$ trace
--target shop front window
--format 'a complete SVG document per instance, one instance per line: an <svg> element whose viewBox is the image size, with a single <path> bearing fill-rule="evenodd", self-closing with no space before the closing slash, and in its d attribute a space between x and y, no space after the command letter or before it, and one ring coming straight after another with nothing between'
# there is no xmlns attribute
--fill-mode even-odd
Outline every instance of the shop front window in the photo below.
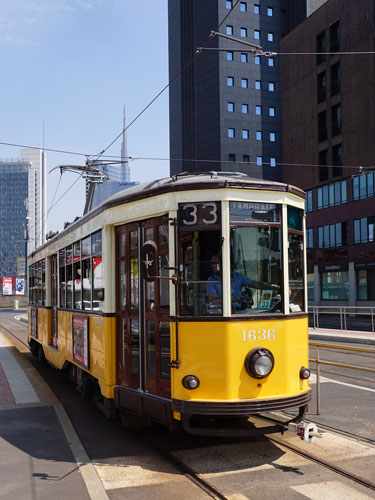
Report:
<svg viewBox="0 0 375 500"><path fill-rule="evenodd" d="M321 280L322 300L348 300L349 296L349 282L348 271L331 271L321 273Z"/></svg>

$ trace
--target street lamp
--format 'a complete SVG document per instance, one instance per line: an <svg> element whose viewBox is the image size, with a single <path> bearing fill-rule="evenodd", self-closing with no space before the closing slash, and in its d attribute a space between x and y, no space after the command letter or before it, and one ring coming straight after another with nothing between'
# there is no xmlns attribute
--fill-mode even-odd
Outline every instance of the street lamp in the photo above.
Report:
<svg viewBox="0 0 375 500"><path fill-rule="evenodd" d="M28 268L27 264L28 250L28 241L29 237L28 228L28 222L30 218L31 217L26 216L26 222L24 225L24 230L25 250L25 275L24 290L24 294L27 295L28 293Z"/></svg>

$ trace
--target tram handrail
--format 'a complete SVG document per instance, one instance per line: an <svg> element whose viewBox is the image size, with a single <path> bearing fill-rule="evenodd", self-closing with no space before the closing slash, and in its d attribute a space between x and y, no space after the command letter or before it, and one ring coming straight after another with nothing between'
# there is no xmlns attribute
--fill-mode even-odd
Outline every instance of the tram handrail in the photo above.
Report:
<svg viewBox="0 0 375 500"><path fill-rule="evenodd" d="M375 373L375 368L364 367L342 363L339 363L331 361L321 360L319 356L319 348L321 347L339 350L344 351L361 352L362 353L375 354L375 349L366 348L350 347L339 345L334 345L325 343L309 342L309 347L315 347L315 359L311 359L309 356L309 363L315 363L316 367L316 414L320 416L320 365L326 365L352 369L373 373Z"/></svg>
<svg viewBox="0 0 375 500"><path fill-rule="evenodd" d="M371 316L371 332L375 333L375 306L336 306L332 305L324 306L321 305L317 306L308 306L308 313L313 315L313 328L319 328L319 314L332 315L339 315L340 319L340 330L347 330L347 315L366 316Z"/></svg>

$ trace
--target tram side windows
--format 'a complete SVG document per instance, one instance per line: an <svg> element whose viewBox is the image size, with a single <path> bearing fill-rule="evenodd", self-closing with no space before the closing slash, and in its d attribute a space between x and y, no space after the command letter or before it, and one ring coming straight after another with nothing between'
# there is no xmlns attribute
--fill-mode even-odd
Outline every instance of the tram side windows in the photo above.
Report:
<svg viewBox="0 0 375 500"><path fill-rule="evenodd" d="M66 309L73 309L73 264L73 249L71 245L65 249L66 261Z"/></svg>
<svg viewBox="0 0 375 500"><path fill-rule="evenodd" d="M92 268L93 283L92 294L92 311L102 311L103 309L104 294L103 281L102 249L102 232L101 230L94 233L91 236Z"/></svg>
<svg viewBox="0 0 375 500"><path fill-rule="evenodd" d="M59 301L59 307L64 308L66 307L66 277L65 256L65 249L61 249L59 252L59 284L60 288Z"/></svg>
<svg viewBox="0 0 375 500"><path fill-rule="evenodd" d="M81 259L82 293L82 309L91 310L92 306L92 295L91 291L92 289L91 268L92 270L91 261L91 238L90 236L82 240L81 245Z"/></svg>
<svg viewBox="0 0 375 500"><path fill-rule="evenodd" d="M279 313L283 312L282 287L282 242L281 219L281 206L276 204L243 202L230 202L231 246L231 289L232 315L244 314Z"/></svg>
<svg viewBox="0 0 375 500"><path fill-rule="evenodd" d="M304 277L304 251L303 228L303 211L294 207L289 206L287 207L288 229L288 257L289 279L289 302L290 312L296 312L305 311Z"/></svg>
<svg viewBox="0 0 375 500"><path fill-rule="evenodd" d="M80 241L73 244L73 278L74 300L74 309L82 309L82 290L81 267L81 247Z"/></svg>
<svg viewBox="0 0 375 500"><path fill-rule="evenodd" d="M33 264L29 268L29 303L32 305L41 306L45 306L46 302L46 295L45 272L45 259L40 260L40 261Z"/></svg>
<svg viewBox="0 0 375 500"><path fill-rule="evenodd" d="M180 314L190 316L213 315L222 315L222 298L220 293L214 298L213 287L221 288L221 207L219 202L200 202L198 203L187 203L179 205L179 254ZM215 258L215 266L211 265L211 258Z"/></svg>

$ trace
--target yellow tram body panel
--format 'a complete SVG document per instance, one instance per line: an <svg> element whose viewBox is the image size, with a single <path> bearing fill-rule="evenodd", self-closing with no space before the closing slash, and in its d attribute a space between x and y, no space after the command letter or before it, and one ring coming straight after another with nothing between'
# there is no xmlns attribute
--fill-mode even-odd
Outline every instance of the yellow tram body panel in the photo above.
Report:
<svg viewBox="0 0 375 500"><path fill-rule="evenodd" d="M73 358L73 347L72 316L80 316L79 312L73 312L59 310L57 314L58 332L58 348L56 349L52 344L51 324L52 316L51 309L43 308L38 308L38 319L37 328L38 334L36 340L43 344L46 359L58 369L62 369L67 362L77 365L89 373L98 380L101 390L103 396L107 398L114 398L114 387L116 379L115 322L115 318L111 317L104 317L97 315L86 315L89 320L89 364L88 368L82 367ZM30 323L29 321L29 339L31 338Z"/></svg>
<svg viewBox="0 0 375 500"><path fill-rule="evenodd" d="M300 379L300 370L302 366L308 367L308 331L307 318L286 319L275 320L202 322L179 322L179 337L180 368L172 373L172 398L182 400L223 402L244 400L281 398L295 396L309 391L308 381ZM264 379L255 379L247 373L244 362L248 352L257 347L264 347L272 352L275 360L274 368L270 375ZM200 386L193 390L185 389L180 381L187 375L194 375L200 379Z"/></svg>

